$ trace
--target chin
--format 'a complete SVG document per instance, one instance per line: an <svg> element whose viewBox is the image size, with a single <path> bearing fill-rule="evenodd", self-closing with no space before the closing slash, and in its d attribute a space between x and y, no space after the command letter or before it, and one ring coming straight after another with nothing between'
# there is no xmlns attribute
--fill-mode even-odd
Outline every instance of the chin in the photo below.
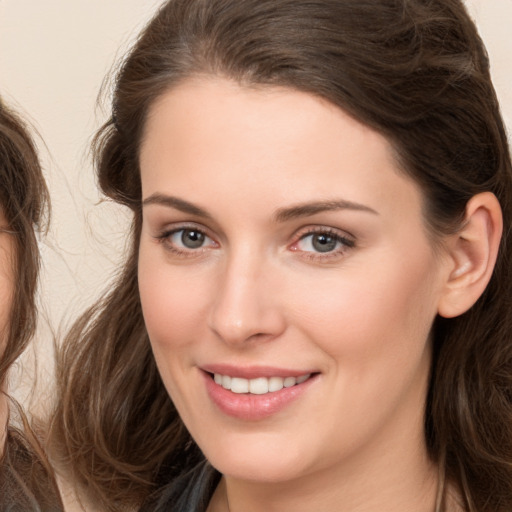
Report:
<svg viewBox="0 0 512 512"><path fill-rule="evenodd" d="M207 452L207 458L216 469L224 475L238 480L251 481L265 483L276 483L290 481L307 473L306 457L300 456L297 449L283 449L283 442L280 449L267 445L258 444L254 446L246 446L242 449L218 449L210 456Z"/></svg>
<svg viewBox="0 0 512 512"><path fill-rule="evenodd" d="M238 460L231 463L222 461L219 465L213 464L216 469L224 475L237 480L248 481L262 483L280 483L290 481L302 475L302 472L296 470L297 468L292 469L282 465L275 466L271 461L256 463L251 463L247 461L242 461Z"/></svg>

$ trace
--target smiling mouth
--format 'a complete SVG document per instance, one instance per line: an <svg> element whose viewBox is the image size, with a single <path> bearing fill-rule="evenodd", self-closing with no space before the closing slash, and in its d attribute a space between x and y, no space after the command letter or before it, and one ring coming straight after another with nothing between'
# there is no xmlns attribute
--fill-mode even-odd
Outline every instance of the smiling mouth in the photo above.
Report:
<svg viewBox="0 0 512 512"><path fill-rule="evenodd" d="M285 388L289 388L303 383L309 379L312 375L311 373L306 374L296 377L260 377L252 379L248 379L215 373L213 376L215 383L227 390L237 394L249 394L262 395L279 391Z"/></svg>

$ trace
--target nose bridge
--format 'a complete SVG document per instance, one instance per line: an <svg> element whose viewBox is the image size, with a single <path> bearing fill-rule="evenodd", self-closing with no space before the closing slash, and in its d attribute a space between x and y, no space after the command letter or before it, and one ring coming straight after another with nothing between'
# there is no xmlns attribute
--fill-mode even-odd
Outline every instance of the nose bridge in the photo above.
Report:
<svg viewBox="0 0 512 512"><path fill-rule="evenodd" d="M224 342L232 344L242 343L254 339L269 339L278 335L284 327L282 313L272 293L269 262L249 247L245 247L232 252L227 256L222 271L218 274L217 293L211 308L210 327Z"/></svg>

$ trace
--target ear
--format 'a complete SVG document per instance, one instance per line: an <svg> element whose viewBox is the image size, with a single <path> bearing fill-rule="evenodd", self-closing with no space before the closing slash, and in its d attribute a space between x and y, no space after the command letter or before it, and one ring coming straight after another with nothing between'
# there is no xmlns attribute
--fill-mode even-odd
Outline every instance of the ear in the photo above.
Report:
<svg viewBox="0 0 512 512"><path fill-rule="evenodd" d="M465 218L461 228L456 234L450 236L448 242L448 254L451 265L438 307L438 314L447 318L459 316L472 307L484 291L491 278L497 257L503 226L501 207L496 197L490 191L474 195L467 204Z"/></svg>

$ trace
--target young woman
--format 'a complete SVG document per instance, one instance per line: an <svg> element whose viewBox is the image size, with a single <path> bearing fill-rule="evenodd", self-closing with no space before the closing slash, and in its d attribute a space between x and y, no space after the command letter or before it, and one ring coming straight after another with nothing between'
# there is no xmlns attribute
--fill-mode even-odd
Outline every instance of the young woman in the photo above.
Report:
<svg viewBox="0 0 512 512"><path fill-rule="evenodd" d="M76 324L64 345L60 363L60 400L53 433L75 480L108 511L126 509L224 512L295 511L508 511L512 509L512 401L510 234L512 181L510 155L483 45L460 0L171 0L165 3L127 56L117 76L112 117L97 136L95 147L100 187L106 195L134 211L131 249L115 287Z"/></svg>
<svg viewBox="0 0 512 512"><path fill-rule="evenodd" d="M35 294L39 267L39 252L35 230L41 229L45 222L48 202L48 194L34 145L23 123L5 104L0 101L0 384L1 388L0 401L1 434L0 441L0 511L58 511L63 509L51 470L37 440L32 433L23 413L17 405L8 401L8 370L25 348L35 330L36 320ZM8 421L17 410L21 425Z"/></svg>

